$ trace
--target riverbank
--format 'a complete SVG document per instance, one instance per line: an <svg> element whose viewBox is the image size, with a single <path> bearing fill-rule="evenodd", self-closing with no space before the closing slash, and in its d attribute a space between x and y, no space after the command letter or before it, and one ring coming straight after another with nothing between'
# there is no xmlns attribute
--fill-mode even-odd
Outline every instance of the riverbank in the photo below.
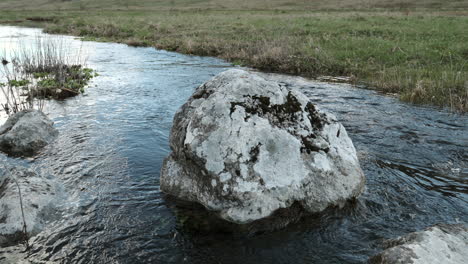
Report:
<svg viewBox="0 0 468 264"><path fill-rule="evenodd" d="M192 235L179 228L181 224L161 190L160 179L161 164L170 151L168 138L176 112L193 93L194 89L216 75L232 67L223 61L212 57L190 56L148 48L134 48L113 43L91 42L82 43L71 38L74 47L82 46L89 51L88 65L100 74L87 89L85 95L62 101L48 100L45 111L59 131L58 138L31 161L23 161L0 154L0 164L27 167L43 175L51 175L63 184L69 200L63 201L66 208L61 220L48 223L46 228L31 240L31 248L25 262L42 263L84 262L90 263L285 263L309 261L313 263L362 263L382 250L381 242L439 223L457 224L468 216L466 188L466 159L463 153L468 115L460 115L398 102L393 98L346 84L330 84L287 75L259 73L261 76L302 92L323 110L333 112L346 128L356 147L361 166L368 180L366 191L357 202L344 210L332 210L319 219L311 217L282 231L266 233L239 239L230 239L225 234L213 235ZM34 41L40 30L27 28L15 28L16 40L23 42ZM19 256L9 248L0 248L0 263L18 260ZM0 51L11 48L11 37L0 38Z"/></svg>
<svg viewBox="0 0 468 264"><path fill-rule="evenodd" d="M364 11L327 11L261 10L257 11L194 9L148 10L130 8L126 10L99 10L93 9L57 11L1 11L0 21L11 24L40 26L50 33L77 35L89 40L120 42L135 46L153 46L157 48L189 54L220 57L233 63L253 67L261 70L291 74L314 78L322 75L348 76L356 83L387 93L396 94L404 101L447 107L454 111L466 112L468 108L468 37L466 30L468 26L468 11L433 11L429 10L417 11L386 11L381 9Z"/></svg>

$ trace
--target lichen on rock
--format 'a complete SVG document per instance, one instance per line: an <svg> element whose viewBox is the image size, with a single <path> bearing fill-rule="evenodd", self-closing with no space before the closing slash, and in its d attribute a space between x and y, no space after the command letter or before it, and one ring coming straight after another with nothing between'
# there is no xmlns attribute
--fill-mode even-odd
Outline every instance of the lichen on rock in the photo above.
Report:
<svg viewBox="0 0 468 264"><path fill-rule="evenodd" d="M414 232L398 238L385 241L386 249L370 259L369 263L390 264L410 263L417 264L429 264L433 263L458 264L466 263L468 259L468 228L463 224L447 225L449 224L439 224L434 226L429 227L422 231Z"/></svg>
<svg viewBox="0 0 468 264"><path fill-rule="evenodd" d="M304 95L298 91L289 89L276 82L265 79L253 73L237 69L223 72L198 88L185 105L176 113L170 139L171 153L164 162L160 180L163 191L180 199L199 203L209 210L215 212L223 219L238 224L245 224L269 217L277 210L290 208L294 204L300 205L306 213L316 213L333 206L342 206L349 199L355 198L364 190L365 178L358 161L354 147L344 128L333 115L320 110Z"/></svg>

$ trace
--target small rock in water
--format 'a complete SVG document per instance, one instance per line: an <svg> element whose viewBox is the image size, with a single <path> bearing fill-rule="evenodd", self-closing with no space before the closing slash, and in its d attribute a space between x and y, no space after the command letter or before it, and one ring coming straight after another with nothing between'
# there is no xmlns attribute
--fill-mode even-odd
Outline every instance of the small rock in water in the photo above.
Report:
<svg viewBox="0 0 468 264"><path fill-rule="evenodd" d="M20 167L14 167L0 164L0 247L14 245L21 242L25 237L23 230L23 223L26 222L27 232L27 236L29 237L38 233L43 229L48 221L58 217L58 204L65 199L62 194L62 187L51 179L42 176L28 169ZM20 198L19 189L22 193ZM24 206L21 208L21 201ZM24 219L22 214L24 211Z"/></svg>
<svg viewBox="0 0 468 264"><path fill-rule="evenodd" d="M384 251L370 259L369 263L382 264L401 264L406 263L419 264L437 264L441 263L448 264L462 264L467 263L468 257L468 228L463 224L451 225L443 224L440 224L430 227L423 231L411 233L393 240L386 241L387 247Z"/></svg>
<svg viewBox="0 0 468 264"><path fill-rule="evenodd" d="M0 150L12 156L31 156L38 152L42 148L51 142L59 132L53 127L53 123L43 112L36 110L24 110L9 117L5 124L0 127Z"/></svg>
<svg viewBox="0 0 468 264"><path fill-rule="evenodd" d="M249 224L278 214L283 218L279 225L283 226L298 219L301 212L318 213L329 207L343 206L346 201L360 195L364 188L365 178L359 164L355 149L345 129L334 116L320 110L304 95L298 91L289 89L277 82L265 79L253 73L237 69L223 72L198 88L185 105L176 113L170 138L171 154L164 160L160 179L162 191L183 200L199 203L222 219L237 224Z"/></svg>

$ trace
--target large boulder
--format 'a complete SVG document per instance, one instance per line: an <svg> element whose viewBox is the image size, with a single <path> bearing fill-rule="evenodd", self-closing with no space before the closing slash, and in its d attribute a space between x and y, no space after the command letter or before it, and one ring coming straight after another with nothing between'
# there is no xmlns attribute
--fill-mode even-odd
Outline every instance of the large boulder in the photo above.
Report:
<svg viewBox="0 0 468 264"><path fill-rule="evenodd" d="M33 155L42 148L51 142L55 138L58 133L56 129L53 127L53 123L43 112L35 110L24 110L9 117L5 124L0 127L0 150L10 155L17 156L29 156Z"/></svg>
<svg viewBox="0 0 468 264"><path fill-rule="evenodd" d="M412 233L393 240L386 241L386 248L383 252L371 258L369 262L377 264L403 264L407 263L418 264L437 264L441 263L448 264L462 264L467 263L468 257L468 228L462 224L454 225L440 224L427 228L426 230Z"/></svg>
<svg viewBox="0 0 468 264"><path fill-rule="evenodd" d="M365 178L359 164L355 149L345 129L334 116L319 110L300 92L288 89L280 84L265 79L255 74L241 70L230 70L220 74L200 87L196 91L175 115L170 141L172 152L165 160L161 171L160 182L163 191L180 199L199 203L225 220L238 224L245 224L271 216L277 210L300 206L305 212L316 213L332 206L342 206L347 200L358 196L364 190Z"/></svg>
<svg viewBox="0 0 468 264"><path fill-rule="evenodd" d="M29 237L38 233L42 230L48 222L58 217L60 202L64 200L63 190L61 186L54 181L53 178L47 178L38 174L31 170L25 168L0 165L0 247L5 246L10 246L22 241L25 237ZM26 224L26 235L23 231L24 221Z"/></svg>

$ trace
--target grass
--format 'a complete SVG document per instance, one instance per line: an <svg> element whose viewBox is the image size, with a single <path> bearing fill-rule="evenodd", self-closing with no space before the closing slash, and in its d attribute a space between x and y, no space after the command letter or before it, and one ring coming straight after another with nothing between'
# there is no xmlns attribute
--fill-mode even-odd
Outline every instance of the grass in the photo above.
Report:
<svg viewBox="0 0 468 264"><path fill-rule="evenodd" d="M468 6L468 0L451 1L431 0L404 0L294 1L278 0L230 1L224 0L128 1L75 1L61 3L37 0L43 4L36 5L37 10L18 10L27 6L16 0L14 6L9 1L0 1L0 7L10 5L10 11L0 11L0 21L21 23L27 25L33 23L45 28L47 32L82 36L89 40L122 42L134 46L148 46L190 54L216 56L240 65L250 66L262 70L314 77L325 75L340 76L349 76L357 82L386 93L398 94L403 101L441 106L464 112L468 111Z"/></svg>
<svg viewBox="0 0 468 264"><path fill-rule="evenodd" d="M25 219L23 203L22 195L20 186L17 180L18 179L12 178L14 181L16 185L18 190L20 206L22 217L23 222L22 231L22 239L25 245L27 251L30 247L29 244L29 235L27 231L27 224Z"/></svg>
<svg viewBox="0 0 468 264"><path fill-rule="evenodd" d="M445 9L468 8L468 2L465 0L326 0L234 0L127 0L102 0L98 1L94 0L0 0L0 9L19 10L31 9L40 10L71 10L98 9L117 10L121 9L142 10L169 10L173 9L180 10L194 9L213 10L313 10L336 9L373 9L377 8L388 9L419 8Z"/></svg>
<svg viewBox="0 0 468 264"><path fill-rule="evenodd" d="M0 59L1 63L0 68L0 90L2 97L0 106L4 109L7 114L12 114L28 109L42 109L45 98L62 99L82 93L89 80L97 74L91 69L83 67L85 60L79 52L70 52L69 45L62 37L42 37L38 36L34 43L21 44L16 49L10 50L0 51Z"/></svg>

